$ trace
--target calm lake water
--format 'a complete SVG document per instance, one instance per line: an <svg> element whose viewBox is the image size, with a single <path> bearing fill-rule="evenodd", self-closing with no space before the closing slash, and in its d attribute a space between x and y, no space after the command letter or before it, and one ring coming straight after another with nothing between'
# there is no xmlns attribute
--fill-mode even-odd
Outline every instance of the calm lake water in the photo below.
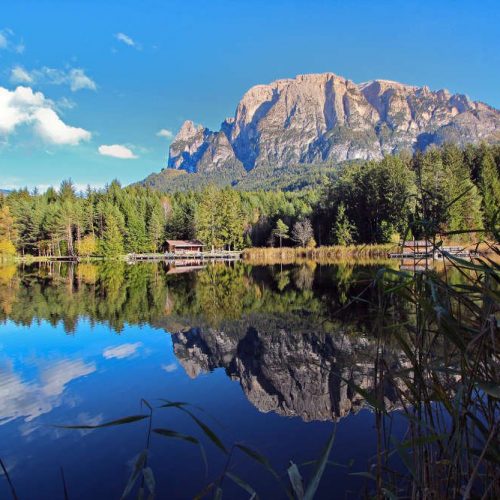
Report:
<svg viewBox="0 0 500 500"><path fill-rule="evenodd" d="M359 303L346 307L350 299L364 289L378 266L318 265L253 267L243 263L213 265L189 272L161 264L126 265L121 263L67 265L60 264L0 267L0 453L20 499L63 499L62 467L70 499L113 499L121 496L138 454L144 449L147 433L147 420L110 428L77 430L55 427L59 425L95 425L130 415L147 413L141 398L157 408L164 400L190 402L192 411L216 432L228 448L235 442L243 443L265 455L284 478L290 460L299 465L318 458L335 426L337 430L330 465L320 485L318 498L357 498L366 485L364 478L350 473L368 470L376 453L374 417L365 401L345 382L352 382L368 391L372 388L376 345L371 333L374 318L369 305ZM156 479L157 498L192 498L220 475L227 460L187 414L176 408L154 409L153 427L167 428L200 439L207 453L207 471L199 447L189 442L151 435L149 462ZM285 496L273 476L241 452L235 452L230 469L253 486L262 498L281 498ZM224 498L248 498L249 494L225 478ZM7 481L0 475L0 499L10 498ZM396 417L391 432L400 438L406 426ZM389 387L385 395L387 405L398 408ZM405 362L400 352L395 351L390 358L395 365ZM301 469L306 479L314 467L304 464Z"/></svg>

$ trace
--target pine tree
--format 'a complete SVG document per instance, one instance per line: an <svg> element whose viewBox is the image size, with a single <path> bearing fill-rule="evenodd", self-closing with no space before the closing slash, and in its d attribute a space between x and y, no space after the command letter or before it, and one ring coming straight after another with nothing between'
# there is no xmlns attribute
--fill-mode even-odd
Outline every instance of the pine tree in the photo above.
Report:
<svg viewBox="0 0 500 500"><path fill-rule="evenodd" d="M443 209L445 212L445 218L444 225L446 230L451 232L471 230L472 229L480 229L482 225L481 218L481 198L478 190L470 178L470 170L465 161L462 153L456 146L448 145L442 148L443 165L445 173L445 181L443 182L444 196L447 205ZM468 239L471 235L453 235L457 239Z"/></svg>
<svg viewBox="0 0 500 500"><path fill-rule="evenodd" d="M224 245L223 234L223 228L224 222L221 216L223 209L221 202L221 198L216 187L212 185L206 188L201 194L201 200L197 207L195 221L197 238L201 240L205 245L213 249L220 248Z"/></svg>
<svg viewBox="0 0 500 500"><path fill-rule="evenodd" d="M279 239L280 248L282 248L282 240L288 238L289 232L289 227L280 219L279 218L273 231L273 235Z"/></svg>
<svg viewBox="0 0 500 500"><path fill-rule="evenodd" d="M338 206L337 215L334 225L333 230L333 239L335 243L339 245L346 246L353 244L354 242L355 227L350 221L347 216L344 204L342 203Z"/></svg>
<svg viewBox="0 0 500 500"><path fill-rule="evenodd" d="M487 231L498 239L500 236L500 179L497 167L492 154L488 152L483 156L480 173L480 187L483 198L483 205L484 226Z"/></svg>
<svg viewBox="0 0 500 500"><path fill-rule="evenodd" d="M155 202L149 210L149 214L147 224L147 232L149 239L149 246L151 251L155 252L159 250L162 244L164 236L165 225L164 214L163 210L158 200L155 200Z"/></svg>
<svg viewBox="0 0 500 500"><path fill-rule="evenodd" d="M221 219L221 239L224 245L232 249L240 249L243 245L244 223L240 195L235 191L231 189L225 189L219 193L221 197L220 202L221 211L220 215Z"/></svg>
<svg viewBox="0 0 500 500"><path fill-rule="evenodd" d="M103 237L100 243L100 250L105 257L112 258L116 258L124 253L124 242L118 219L113 213L109 213L106 218L106 226Z"/></svg>

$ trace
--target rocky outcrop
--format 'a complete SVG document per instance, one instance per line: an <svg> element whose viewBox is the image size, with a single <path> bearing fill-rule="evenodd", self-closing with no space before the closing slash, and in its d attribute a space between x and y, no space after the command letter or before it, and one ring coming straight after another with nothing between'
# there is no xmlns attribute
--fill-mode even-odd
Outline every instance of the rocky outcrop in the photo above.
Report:
<svg viewBox="0 0 500 500"><path fill-rule="evenodd" d="M354 338L340 332L336 335L309 333L299 334L283 330L263 333L250 326L240 335L229 334L211 329L194 328L172 336L175 354L190 377L194 378L203 373L223 366L231 378L238 380L249 401L262 412L272 411L285 416L300 416L304 421L321 420L336 420L361 409L367 403L353 388L352 383L368 392L374 389L374 376L375 343L362 336ZM386 387L385 396L387 410L395 408L398 401L392 388ZM401 366L405 363L404 356L398 354L392 361L393 365Z"/></svg>
<svg viewBox="0 0 500 500"><path fill-rule="evenodd" d="M230 167L242 170L242 165L236 157L233 149L226 134L223 132L214 133L199 125L195 125L192 121L185 121L170 148L168 164L169 168L186 170L190 173L198 172L203 173L209 173L217 169Z"/></svg>
<svg viewBox="0 0 500 500"><path fill-rule="evenodd" d="M500 111L480 102L474 102L460 94L452 95L446 90L432 91L427 87L418 87L385 80L379 80L358 84L332 73L300 75L293 79L278 80L268 85L255 85L244 95L237 107L234 118L226 119L217 133L186 121L170 147L168 167L193 172L207 172L231 167L248 171L262 166L283 166L299 163L332 163L356 159L379 159L385 155L403 150L424 149L430 145L451 142L461 145L481 141L500 142Z"/></svg>

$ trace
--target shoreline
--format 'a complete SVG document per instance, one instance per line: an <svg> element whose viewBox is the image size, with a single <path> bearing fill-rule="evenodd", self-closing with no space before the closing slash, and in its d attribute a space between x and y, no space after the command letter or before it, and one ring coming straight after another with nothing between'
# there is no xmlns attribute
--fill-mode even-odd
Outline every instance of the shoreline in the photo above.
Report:
<svg viewBox="0 0 500 500"><path fill-rule="evenodd" d="M271 247L249 247L240 251L241 258L236 260L241 260L247 263L257 265L288 264L309 262L326 263L337 263L343 261L357 262L361 263L389 261L395 262L399 259L389 259L389 253L399 246L393 243L386 244L371 244L344 246L322 246L314 248L288 247L277 248ZM91 263L120 261L129 263L142 261L139 259L133 259L130 254L110 258L99 256L80 257L76 256L60 256L56 257L42 256L17 256L4 259L0 259L0 265L41 263L54 262ZM199 257L187 255L183 256L179 255L178 259L173 259L158 253L155 259L148 259L143 261L156 262L171 262L188 259L195 260ZM486 242L479 245L461 244L464 248L477 250L480 255L490 253L491 249ZM217 259L204 258L203 261L217 261Z"/></svg>

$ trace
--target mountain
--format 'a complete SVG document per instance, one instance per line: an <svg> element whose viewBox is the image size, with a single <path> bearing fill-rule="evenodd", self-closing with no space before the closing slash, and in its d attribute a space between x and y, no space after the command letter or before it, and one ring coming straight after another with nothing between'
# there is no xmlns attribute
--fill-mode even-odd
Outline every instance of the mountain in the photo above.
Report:
<svg viewBox="0 0 500 500"><path fill-rule="evenodd" d="M237 107L234 117L225 119L219 131L212 131L191 121L185 121L170 147L168 166L162 173L152 175L143 182L147 185L172 184L172 170L194 173L202 180L214 178L221 183L252 183L251 179L270 175L276 177L274 170L296 168L300 165L337 165L344 161L379 159L385 155L405 150L422 150L431 145L452 142L462 146L468 143L500 141L500 112L484 103L472 101L465 95L451 93L446 90L431 91L428 87L418 87L385 80L376 80L359 84L332 73L300 75L293 79L278 80L270 84L253 86L243 97ZM176 175L174 184L196 184L196 180Z"/></svg>
<svg viewBox="0 0 500 500"><path fill-rule="evenodd" d="M10 190L2 189L0 187L0 194L5 194L6 196L9 192L10 194Z"/></svg>
<svg viewBox="0 0 500 500"><path fill-rule="evenodd" d="M306 421L336 421L369 405L360 395L351 389L352 385L370 393L374 390L376 377L373 359L376 351L376 341L363 336L354 337L338 332L334 335L317 332L270 331L266 328L258 329L253 325L240 332L198 328L172 334L174 353L188 375L192 378L219 368L224 368L227 375L233 380L238 381L248 400L262 412L272 412L289 417L299 417ZM397 408L399 402L393 389L388 387L383 395L387 411ZM404 353L391 352L391 366L403 370L408 363Z"/></svg>

